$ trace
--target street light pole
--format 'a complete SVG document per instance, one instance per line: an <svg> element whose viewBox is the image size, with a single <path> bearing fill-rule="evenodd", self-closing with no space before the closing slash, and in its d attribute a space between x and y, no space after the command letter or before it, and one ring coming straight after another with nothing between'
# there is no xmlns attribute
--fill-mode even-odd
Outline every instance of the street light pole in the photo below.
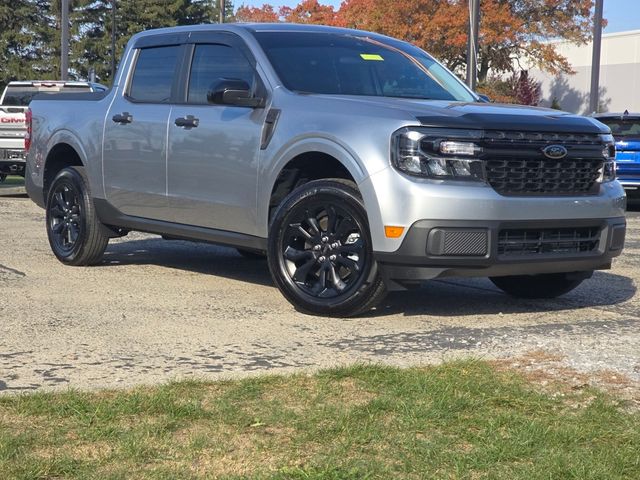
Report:
<svg viewBox="0 0 640 480"><path fill-rule="evenodd" d="M65 81L68 79L69 61L69 0L62 0L61 5L61 61L60 65L61 71L61 80Z"/></svg>
<svg viewBox="0 0 640 480"><path fill-rule="evenodd" d="M225 0L220 0L219 3L219 10L220 8L219 15L219 23L221 24L225 22Z"/></svg>
<svg viewBox="0 0 640 480"><path fill-rule="evenodd" d="M600 68L601 46L603 11L603 0L596 0L594 19L593 44L592 58L591 75L590 100L589 107L589 113L597 113L599 106L599 80Z"/></svg>
<svg viewBox="0 0 640 480"><path fill-rule="evenodd" d="M112 17L111 40L111 80L113 85L115 80L116 60L116 0L112 0Z"/></svg>
<svg viewBox="0 0 640 480"><path fill-rule="evenodd" d="M467 58L467 73L466 82L471 90L475 90L477 83L477 54L480 8L480 0L469 0L469 28L468 35Z"/></svg>

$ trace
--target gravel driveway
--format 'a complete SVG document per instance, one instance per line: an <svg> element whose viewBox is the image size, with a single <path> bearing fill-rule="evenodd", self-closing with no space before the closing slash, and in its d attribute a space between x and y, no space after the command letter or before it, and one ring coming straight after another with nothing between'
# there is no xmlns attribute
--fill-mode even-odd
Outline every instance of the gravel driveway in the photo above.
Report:
<svg viewBox="0 0 640 480"><path fill-rule="evenodd" d="M255 372L281 372L334 366L357 362L378 362L400 366L437 362L462 355L504 360L518 365L550 364L565 375L624 379L624 384L640 385L640 302L635 294L640 274L640 214L630 212L626 251L611 271L599 272L570 295L551 301L517 301L502 294L485 279L432 281L422 290L391 294L379 309L367 316L345 320L319 318L298 313L285 301L271 281L265 261L246 260L229 248L178 241L166 241L154 235L135 233L110 243L102 266L83 268L64 267L50 252L44 228L44 212L16 189L0 189L0 391L13 392L48 389L120 387L194 377L212 379L249 375Z"/></svg>

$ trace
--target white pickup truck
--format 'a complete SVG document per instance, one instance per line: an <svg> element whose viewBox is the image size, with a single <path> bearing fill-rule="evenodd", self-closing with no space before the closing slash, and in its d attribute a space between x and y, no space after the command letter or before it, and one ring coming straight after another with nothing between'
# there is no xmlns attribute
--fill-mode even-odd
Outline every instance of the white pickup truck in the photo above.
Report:
<svg viewBox="0 0 640 480"><path fill-rule="evenodd" d="M99 84L86 82L40 81L13 81L7 85L0 99L0 182L4 181L7 175L19 175L24 176L25 167L24 138L26 131L26 111L33 97L40 93L60 93L104 91L108 88Z"/></svg>

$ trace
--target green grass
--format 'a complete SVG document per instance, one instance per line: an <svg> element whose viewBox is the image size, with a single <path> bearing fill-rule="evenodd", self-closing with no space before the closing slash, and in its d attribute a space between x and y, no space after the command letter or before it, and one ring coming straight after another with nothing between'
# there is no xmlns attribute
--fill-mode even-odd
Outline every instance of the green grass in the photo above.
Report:
<svg viewBox="0 0 640 480"><path fill-rule="evenodd" d="M0 186L20 186L24 185L24 178L19 176L8 176L5 180L4 182L0 183Z"/></svg>
<svg viewBox="0 0 640 480"><path fill-rule="evenodd" d="M556 397L542 393L515 373L498 372L485 362L467 361L420 369L402 369L362 366L326 371L316 375L274 376L214 383L182 382L127 391L44 393L0 397L0 479L197 479L201 478L316 479L481 479L640 479L640 413L627 410L621 402L595 390L583 390Z"/></svg>

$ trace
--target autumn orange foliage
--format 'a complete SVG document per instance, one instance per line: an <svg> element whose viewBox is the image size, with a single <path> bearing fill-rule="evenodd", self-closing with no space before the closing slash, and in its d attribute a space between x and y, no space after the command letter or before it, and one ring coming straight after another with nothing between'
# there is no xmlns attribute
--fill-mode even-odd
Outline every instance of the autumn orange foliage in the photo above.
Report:
<svg viewBox="0 0 640 480"><path fill-rule="evenodd" d="M277 10L267 4L260 8L240 6L236 14L237 21L250 22L272 22L277 21L320 24L349 27L373 31L409 41L428 51L451 69L460 73L466 66L467 31L469 14L467 0L344 0L338 10L314 0L303 0L295 7L282 7ZM525 59L532 65L555 74L560 72L571 73L571 67L566 58L559 54L554 45L545 41L550 39L561 38L577 43L586 43L590 38L592 25L590 14L594 0L480 0L481 10L481 23L478 50L478 78L481 83L488 79L489 72L500 73L514 71L518 63Z"/></svg>

